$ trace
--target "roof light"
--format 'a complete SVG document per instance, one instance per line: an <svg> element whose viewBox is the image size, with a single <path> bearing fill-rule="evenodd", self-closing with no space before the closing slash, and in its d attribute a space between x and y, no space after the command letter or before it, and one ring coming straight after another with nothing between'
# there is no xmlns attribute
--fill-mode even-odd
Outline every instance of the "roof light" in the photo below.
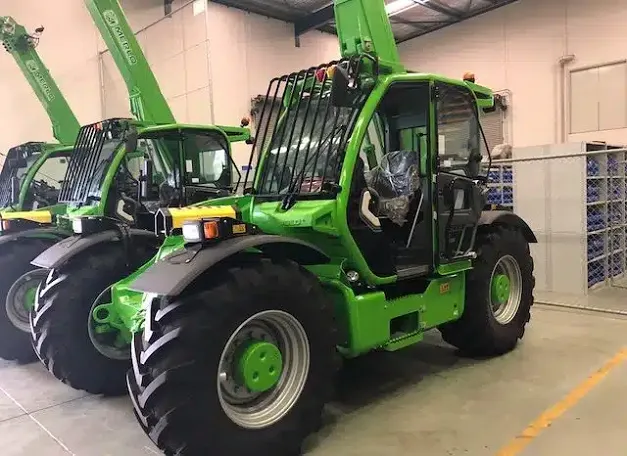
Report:
<svg viewBox="0 0 627 456"><path fill-rule="evenodd" d="M324 68L320 68L315 72L315 76L318 82L322 82L325 80L326 74L327 74L325 69Z"/></svg>
<svg viewBox="0 0 627 456"><path fill-rule="evenodd" d="M463 76L463 80L466 81L474 83L476 79L475 76L475 74L471 72L465 72Z"/></svg>
<svg viewBox="0 0 627 456"><path fill-rule="evenodd" d="M419 5L424 4L428 2L428 0L395 0L385 6L385 9L389 17L406 11Z"/></svg>
<svg viewBox="0 0 627 456"><path fill-rule="evenodd" d="M333 79L334 74L336 69L336 65L331 65L333 66L328 67L326 71L327 78L332 79Z"/></svg>

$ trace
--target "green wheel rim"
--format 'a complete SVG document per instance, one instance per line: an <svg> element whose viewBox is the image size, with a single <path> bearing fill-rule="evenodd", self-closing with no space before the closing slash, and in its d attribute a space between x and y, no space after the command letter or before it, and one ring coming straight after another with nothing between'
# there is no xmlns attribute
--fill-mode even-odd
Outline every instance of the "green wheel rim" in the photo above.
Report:
<svg viewBox="0 0 627 456"><path fill-rule="evenodd" d="M29 314L34 309L37 295L37 290L41 282L46 280L49 271L45 269L37 269L28 272L18 278L8 291L6 298L5 307L6 313L8 318L15 327L24 332L30 332L30 327Z"/></svg>
<svg viewBox="0 0 627 456"><path fill-rule="evenodd" d="M493 301L501 303L505 302L509 298L510 292L510 281L507 275L503 274L496 274L492 279L492 297Z"/></svg>
<svg viewBox="0 0 627 456"><path fill-rule="evenodd" d="M239 371L242 382L246 388L254 392L264 392L269 390L277 384L282 372L283 366L283 362L281 352L277 346L269 342L255 342L248 346L242 354L239 360Z"/></svg>
<svg viewBox="0 0 627 456"><path fill-rule="evenodd" d="M490 293L491 309L497 322L503 325L506 325L513 321L518 313L522 299L522 276L519 264L513 256L509 255L505 255L499 259L492 272L490 283Z"/></svg>
<svg viewBox="0 0 627 456"><path fill-rule="evenodd" d="M97 308L106 308L106 304L112 302L111 291L110 286L103 290L92 304L87 320L87 324L88 334L94 348L101 354L109 359L118 360L126 360L130 359L130 346L127 344L115 344L120 341L119 330L110 325L103 324L102 320L97 319L94 314Z"/></svg>

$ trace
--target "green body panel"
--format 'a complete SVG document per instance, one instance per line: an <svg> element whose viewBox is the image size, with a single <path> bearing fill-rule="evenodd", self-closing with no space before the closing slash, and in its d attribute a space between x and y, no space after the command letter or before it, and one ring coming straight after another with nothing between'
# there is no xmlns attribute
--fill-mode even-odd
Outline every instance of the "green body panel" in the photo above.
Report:
<svg viewBox="0 0 627 456"><path fill-rule="evenodd" d="M182 236L168 236L161 246L157 255L139 269L129 276L113 285L111 291L112 301L110 311L113 314L123 322L126 329L134 332L139 330L143 324L142 305L145 299L150 299L150 296L130 289L131 285L139 275L140 275L157 261L171 253L184 247L185 242Z"/></svg>
<svg viewBox="0 0 627 456"><path fill-rule="evenodd" d="M6 16L0 16L0 38L8 52L12 55L26 79L49 116L52 125L53 135L60 143L69 145L74 143L80 128L80 124L53 78L35 50L36 45L24 27L16 23L13 18Z"/></svg>
<svg viewBox="0 0 627 456"><path fill-rule="evenodd" d="M345 332L340 345L343 354L347 356L356 356L377 348L393 351L420 340L425 331L460 317L464 309L465 276L460 274L431 280L425 292L421 294L413 294L390 300L386 299L384 291L375 291L358 295L347 285L337 280L321 279L326 289L333 297L336 305L336 317L339 325ZM390 322L400 317L400 329L396 335L391 333Z"/></svg>

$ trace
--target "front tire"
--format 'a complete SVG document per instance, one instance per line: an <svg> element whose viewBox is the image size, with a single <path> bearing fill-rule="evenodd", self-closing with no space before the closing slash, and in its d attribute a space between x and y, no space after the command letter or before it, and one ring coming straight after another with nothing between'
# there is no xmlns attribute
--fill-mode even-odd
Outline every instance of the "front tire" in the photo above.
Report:
<svg viewBox="0 0 627 456"><path fill-rule="evenodd" d="M478 256L467 276L464 312L459 320L441 326L440 330L445 341L459 349L462 354L472 356L498 356L513 350L524 334L526 325L530 320L530 312L534 301L533 292L535 281L533 274L533 262L528 244L521 231L510 227L492 226L484 228L477 236L477 249Z"/></svg>
<svg viewBox="0 0 627 456"><path fill-rule="evenodd" d="M35 361L37 357L32 348L30 340L30 335L27 330L29 309L16 299L15 293L10 293L15 282L26 274L37 271L37 267L29 263L49 247L52 243L37 239L25 239L5 244L0 247L0 294L2 304L0 308L0 357L6 360L16 361L20 363L29 363Z"/></svg>
<svg viewBox="0 0 627 456"><path fill-rule="evenodd" d="M137 418L153 442L167 454L186 455L214 454L236 456L263 454L278 456L297 456L305 438L319 428L323 406L331 397L334 375L338 366L333 305L314 276L292 262L251 259L227 269L211 271L210 283L204 283L205 290L186 294L171 302L156 298L146 311L146 326L143 333L135 334L132 353L133 368L128 375L128 385ZM268 367L271 374L280 371L280 376L273 379L260 375L261 388L255 388L254 372L246 379L247 367L236 370L234 366L245 366L241 360L255 353L265 355L263 346L269 348L267 357L276 364L256 364ZM291 334L292 342L287 343L286 334Z"/></svg>
<svg viewBox="0 0 627 456"><path fill-rule="evenodd" d="M51 271L46 282L42 283L38 291L35 306L30 316L31 322L32 347L48 370L58 379L76 389L83 390L93 394L101 394L110 396L126 393L125 374L130 366L130 346L126 351L129 357L119 356L107 356L95 346L89 328L92 316L92 306L102 292L132 272L133 268L127 266L125 252L120 245L107 245L73 259L67 264ZM139 263L146 261L151 256L143 251ZM125 353L124 348L120 348L120 352Z"/></svg>

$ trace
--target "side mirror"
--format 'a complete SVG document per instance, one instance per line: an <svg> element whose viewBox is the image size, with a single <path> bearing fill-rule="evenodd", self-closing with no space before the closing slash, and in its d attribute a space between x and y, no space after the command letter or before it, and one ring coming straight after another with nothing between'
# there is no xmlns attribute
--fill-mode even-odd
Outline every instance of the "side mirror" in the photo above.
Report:
<svg viewBox="0 0 627 456"><path fill-rule="evenodd" d="M342 107L350 107L352 104L350 94L351 89L350 88L351 82L347 69L337 65L333 74L331 92L331 102L333 106Z"/></svg>
<svg viewBox="0 0 627 456"><path fill-rule="evenodd" d="M126 149L126 153L130 153L135 151L137 149L138 141L138 134L136 130L134 130L127 134L125 147Z"/></svg>
<svg viewBox="0 0 627 456"><path fill-rule="evenodd" d="M468 173L469 177L473 177L474 178L478 177L481 173L481 164L483 157L480 153L474 153L470 155L468 162Z"/></svg>
<svg viewBox="0 0 627 456"><path fill-rule="evenodd" d="M19 203L20 189L20 181L18 177L16 176L12 176L11 179L11 205L15 205Z"/></svg>
<svg viewBox="0 0 627 456"><path fill-rule="evenodd" d="M141 174L140 190L142 199L149 199L152 197L153 179L153 165L152 160L146 159L143 165L143 168Z"/></svg>

